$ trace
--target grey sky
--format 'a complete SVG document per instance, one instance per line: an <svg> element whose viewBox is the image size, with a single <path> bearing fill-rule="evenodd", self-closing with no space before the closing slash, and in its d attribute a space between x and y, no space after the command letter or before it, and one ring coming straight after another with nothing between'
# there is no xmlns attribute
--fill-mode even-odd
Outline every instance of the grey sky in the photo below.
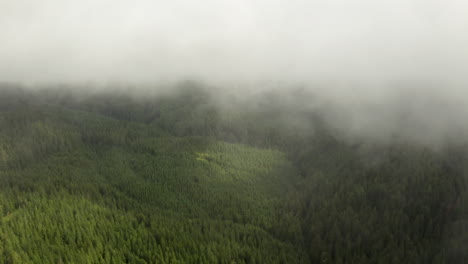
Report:
<svg viewBox="0 0 468 264"><path fill-rule="evenodd" d="M391 80L428 80L464 82L464 73L468 64L468 2L461 0L224 0L170 0L0 0L0 80L31 82L118 82L149 82L187 78L198 78L208 81L272 81L282 80L298 82L321 81L356 81L385 82Z"/></svg>

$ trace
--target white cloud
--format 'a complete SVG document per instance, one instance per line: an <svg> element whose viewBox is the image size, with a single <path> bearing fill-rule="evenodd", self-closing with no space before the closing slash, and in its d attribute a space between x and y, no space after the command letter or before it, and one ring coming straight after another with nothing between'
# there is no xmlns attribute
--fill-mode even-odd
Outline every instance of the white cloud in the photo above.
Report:
<svg viewBox="0 0 468 264"><path fill-rule="evenodd" d="M0 80L29 82L40 81L120 81L135 82L197 77L209 80L285 80L301 82L331 80L377 81L422 79L463 80L468 58L468 38L464 32L468 32L467 4L463 1L421 0L318 0L314 1L296 0L207 0L201 1L187 0L157 1L141 0L0 0Z"/></svg>

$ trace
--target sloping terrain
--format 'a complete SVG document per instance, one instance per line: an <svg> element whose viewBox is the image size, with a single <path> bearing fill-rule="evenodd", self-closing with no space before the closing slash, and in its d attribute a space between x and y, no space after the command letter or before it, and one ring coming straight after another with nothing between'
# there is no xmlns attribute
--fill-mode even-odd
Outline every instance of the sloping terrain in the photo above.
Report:
<svg viewBox="0 0 468 264"><path fill-rule="evenodd" d="M435 149L402 141L380 144L373 142L350 142L330 128L320 114L282 105L276 97L259 99L261 108L254 106L223 108L214 104L210 94L199 88L187 87L171 94L145 98L136 98L124 93L73 96L63 91L28 91L17 89L4 90L0 97L0 256L2 263L461 263L468 260L468 197L466 189L468 163L467 146L451 144Z"/></svg>

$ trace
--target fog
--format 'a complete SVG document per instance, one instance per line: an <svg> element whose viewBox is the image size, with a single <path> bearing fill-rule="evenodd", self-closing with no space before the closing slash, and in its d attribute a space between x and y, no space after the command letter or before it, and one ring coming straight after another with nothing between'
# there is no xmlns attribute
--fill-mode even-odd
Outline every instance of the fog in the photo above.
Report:
<svg viewBox="0 0 468 264"><path fill-rule="evenodd" d="M273 87L285 91L298 85L309 89L334 108L328 115L337 128L361 135L393 135L397 132L414 136L423 133L425 142L450 136L468 134L468 126L462 121L468 112L468 95L466 91L468 62L468 2L459 0L260 0L208 0L200 1L184 0L162 1L138 0L0 0L0 81L34 85L57 84L85 84L104 87L114 84L147 85L189 79L198 80L245 95Z"/></svg>
<svg viewBox="0 0 468 264"><path fill-rule="evenodd" d="M296 82L325 81L347 81L430 80L447 81L462 78L468 57L467 44L468 19L466 15L468 4L464 1L448 0L394 0L390 1L354 0L311 1L247 0L236 1L220 0L206 0L202 1L180 0L171 1L91 0L76 1L66 0L0 0L0 71L2 81L45 82L149 82L190 78L208 81L281 81Z"/></svg>

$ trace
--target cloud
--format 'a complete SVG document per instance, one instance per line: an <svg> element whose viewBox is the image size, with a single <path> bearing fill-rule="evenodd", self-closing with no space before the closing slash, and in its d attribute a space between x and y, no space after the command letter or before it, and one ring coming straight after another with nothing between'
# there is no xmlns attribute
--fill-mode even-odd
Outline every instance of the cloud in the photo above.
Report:
<svg viewBox="0 0 468 264"><path fill-rule="evenodd" d="M468 138L468 126L462 121L468 112L467 74L468 64L468 31L467 2L456 0L205 0L165 0L0 0L0 81L40 84L56 83L137 84L147 87L153 83L191 79L200 80L218 87L226 87L246 98L273 86L287 91L300 84L320 98L331 124L351 137L383 138L388 139L396 135L422 142L443 141L447 138ZM308 107L308 98L293 103Z"/></svg>
<svg viewBox="0 0 468 264"><path fill-rule="evenodd" d="M0 79L4 81L43 82L150 82L190 78L211 81L285 81L294 82L337 81L385 82L391 80L430 80L463 82L468 59L468 38L465 33L468 28L468 19L463 12L468 6L464 1L382 0L318 0L314 1L296 0L206 0L202 1L184 0L162 1L132 0L0 0Z"/></svg>

